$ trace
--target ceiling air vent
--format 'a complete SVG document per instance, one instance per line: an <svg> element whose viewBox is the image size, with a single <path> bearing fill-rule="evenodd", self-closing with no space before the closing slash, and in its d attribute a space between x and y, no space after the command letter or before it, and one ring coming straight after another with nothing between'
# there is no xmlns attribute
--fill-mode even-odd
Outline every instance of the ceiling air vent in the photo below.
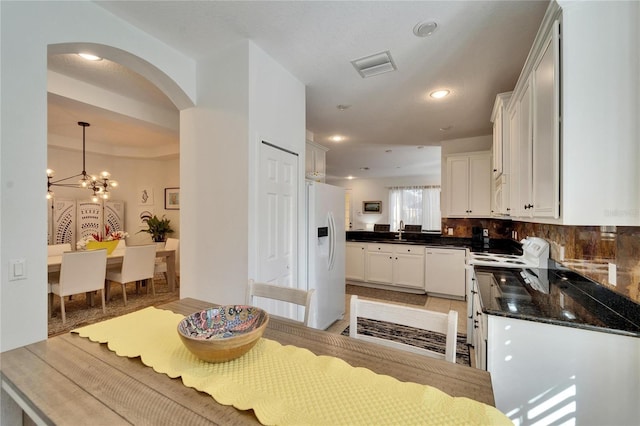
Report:
<svg viewBox="0 0 640 426"><path fill-rule="evenodd" d="M396 70L397 68L391 56L389 51L379 53L361 58L351 61L351 62L354 67L363 78L365 78Z"/></svg>

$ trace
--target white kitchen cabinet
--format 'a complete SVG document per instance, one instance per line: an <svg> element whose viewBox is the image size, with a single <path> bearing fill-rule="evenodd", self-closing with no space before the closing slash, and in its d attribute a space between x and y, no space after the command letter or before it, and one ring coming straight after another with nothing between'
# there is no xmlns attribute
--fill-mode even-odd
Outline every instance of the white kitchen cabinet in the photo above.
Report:
<svg viewBox="0 0 640 426"><path fill-rule="evenodd" d="M557 63L559 43L557 39L558 26L556 22L553 34L549 35L547 42L540 54L528 79L521 84L513 102L510 106L510 124L516 128L509 133L514 136L511 142L512 149L516 152L515 163L511 165L513 170L512 175L518 175L513 180L517 185L517 194L512 194L515 198L510 202L512 216L526 218L559 218L560 194L559 157L560 153L559 140L560 135L559 124L559 93Z"/></svg>
<svg viewBox="0 0 640 426"><path fill-rule="evenodd" d="M365 257L367 245L366 243L346 242L345 259L345 278L350 280L365 281Z"/></svg>
<svg viewBox="0 0 640 426"><path fill-rule="evenodd" d="M514 142L518 145L518 153L516 170L518 175L518 197L512 205L516 217L531 217L533 212L532 195L532 162L531 158L532 154L531 104L531 98L530 81L527 81L522 91L517 98L515 106L517 110L518 120L518 128L517 137Z"/></svg>
<svg viewBox="0 0 640 426"><path fill-rule="evenodd" d="M560 192L559 158L560 154L560 114L559 49L559 22L555 20L551 33L547 38L541 53L533 68L532 77L532 92L533 98L532 121L532 208L534 217L559 218Z"/></svg>
<svg viewBox="0 0 640 426"><path fill-rule="evenodd" d="M326 153L329 149L312 141L306 140L305 158L305 174L306 178L319 182L325 182L326 168Z"/></svg>
<svg viewBox="0 0 640 426"><path fill-rule="evenodd" d="M365 281L370 282L393 285L393 263L394 249L392 244L369 244L366 256L366 270Z"/></svg>
<svg viewBox="0 0 640 426"><path fill-rule="evenodd" d="M466 250L462 249L436 248L428 247L425 250L425 290L428 294L432 294L465 300L466 292Z"/></svg>
<svg viewBox="0 0 640 426"><path fill-rule="evenodd" d="M495 100L491 118L493 125L493 177L498 178L504 173L508 173L508 117L506 111L506 107L513 92L499 93Z"/></svg>
<svg viewBox="0 0 640 426"><path fill-rule="evenodd" d="M443 216L448 217L488 217L491 213L491 152L486 152L460 154L448 156L446 161L447 173L447 178L444 184L444 193L446 210Z"/></svg>
<svg viewBox="0 0 640 426"><path fill-rule="evenodd" d="M424 289L424 249L420 246L411 246L397 245L394 250L393 279L393 284L399 286L416 288L420 289Z"/></svg>
<svg viewBox="0 0 640 426"><path fill-rule="evenodd" d="M638 424L640 409L638 405L640 366L640 343L639 338L577 328L561 326L494 315L489 315L487 323L487 369L491 374L496 406L516 424L524 425L569 423L579 425L627 425Z"/></svg>
<svg viewBox="0 0 640 426"><path fill-rule="evenodd" d="M365 282L377 284L382 284L415 289L424 290L424 248L421 246L397 244L374 244L370 243L367 248L366 255L366 267Z"/></svg>

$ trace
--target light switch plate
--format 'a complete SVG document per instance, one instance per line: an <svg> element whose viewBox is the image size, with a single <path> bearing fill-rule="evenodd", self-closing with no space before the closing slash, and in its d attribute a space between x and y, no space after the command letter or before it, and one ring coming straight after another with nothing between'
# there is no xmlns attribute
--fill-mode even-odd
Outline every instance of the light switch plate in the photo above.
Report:
<svg viewBox="0 0 640 426"><path fill-rule="evenodd" d="M22 280L26 279L27 277L26 263L26 259L13 259L9 261L9 281Z"/></svg>

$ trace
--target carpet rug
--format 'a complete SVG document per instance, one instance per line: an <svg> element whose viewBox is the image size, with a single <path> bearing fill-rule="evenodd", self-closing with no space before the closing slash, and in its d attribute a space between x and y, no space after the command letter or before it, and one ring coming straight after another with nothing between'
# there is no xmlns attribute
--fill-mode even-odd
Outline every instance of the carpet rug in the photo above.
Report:
<svg viewBox="0 0 640 426"><path fill-rule="evenodd" d="M178 288L173 292L169 292L168 286L164 280L155 280L156 295L147 294L143 287L138 295L135 290L135 284L127 284L127 305L124 307L121 285L111 285L111 300L105 303L106 314L103 315L99 292L94 298L95 302L92 308L86 302L85 293L73 295L71 300L66 296L65 301L66 323L62 324L60 305L60 300L58 296L54 296L52 316L48 321L48 337L66 333L73 329L129 313L151 306L156 306L174 301L179 299L179 292Z"/></svg>
<svg viewBox="0 0 640 426"><path fill-rule="evenodd" d="M345 289L347 294L381 300L420 306L425 306L428 296L425 294L415 294L396 291L373 288L357 285L347 284Z"/></svg>
<svg viewBox="0 0 640 426"><path fill-rule="evenodd" d="M430 350L444 354L446 338L444 334L432 332L397 324L363 318L358 318L358 332L365 335L396 341L406 344ZM456 358L456 363L463 365L470 366L470 359L469 348L466 343L466 336L459 333L457 337ZM340 334L347 336L349 335L349 325Z"/></svg>

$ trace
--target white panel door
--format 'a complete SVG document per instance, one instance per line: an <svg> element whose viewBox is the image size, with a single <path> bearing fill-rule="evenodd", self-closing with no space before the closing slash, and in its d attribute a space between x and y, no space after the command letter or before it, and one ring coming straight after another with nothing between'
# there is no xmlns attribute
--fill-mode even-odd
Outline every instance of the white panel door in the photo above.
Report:
<svg viewBox="0 0 640 426"><path fill-rule="evenodd" d="M256 280L292 287L297 287L297 209L298 159L297 155L279 149L262 142L260 149L259 192L258 251L258 271Z"/></svg>

